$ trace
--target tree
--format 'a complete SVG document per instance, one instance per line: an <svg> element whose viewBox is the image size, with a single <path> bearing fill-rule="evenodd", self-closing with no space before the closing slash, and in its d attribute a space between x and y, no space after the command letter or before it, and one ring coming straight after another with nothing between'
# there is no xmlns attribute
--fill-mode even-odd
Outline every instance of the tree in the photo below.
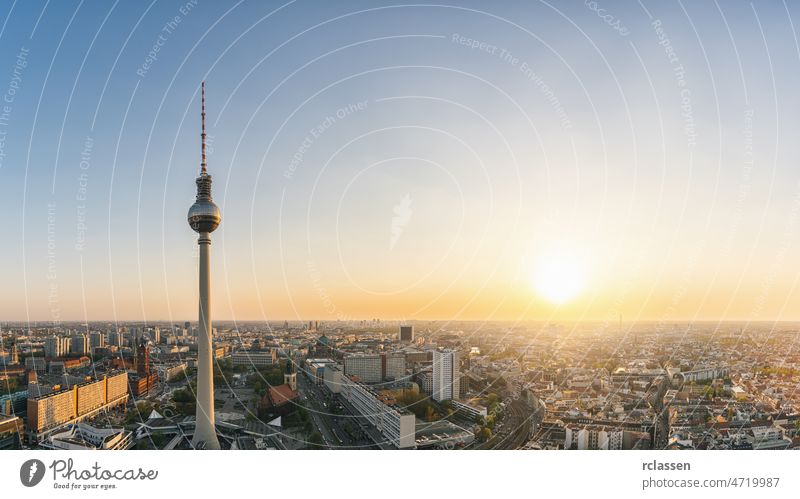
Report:
<svg viewBox="0 0 800 499"><path fill-rule="evenodd" d="M194 402L195 398L193 394L190 390L186 389L182 389L180 390L176 390L173 394L173 401L177 403L185 403Z"/></svg>
<svg viewBox="0 0 800 499"><path fill-rule="evenodd" d="M20 383L18 378L7 378L6 381L6 393L13 393L19 390Z"/></svg>
<svg viewBox="0 0 800 499"><path fill-rule="evenodd" d="M318 431L314 431L309 437L308 442L310 449L318 450L323 448L324 442L321 435Z"/></svg>

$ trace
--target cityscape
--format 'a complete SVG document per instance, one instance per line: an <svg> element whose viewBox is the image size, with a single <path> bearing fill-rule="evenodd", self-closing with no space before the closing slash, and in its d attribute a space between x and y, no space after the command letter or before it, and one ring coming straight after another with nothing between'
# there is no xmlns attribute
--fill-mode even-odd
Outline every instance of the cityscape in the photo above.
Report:
<svg viewBox="0 0 800 499"><path fill-rule="evenodd" d="M791 449L800 446L800 417L798 324L622 324L622 328L602 332L603 324L532 324L419 321L408 324L375 319L350 323L317 321L256 324L215 323L213 339L213 407L220 447L226 449ZM44 324L5 324L3 338L2 449L189 449L195 434L200 335L196 321L182 324L70 324L57 328Z"/></svg>
<svg viewBox="0 0 800 499"><path fill-rule="evenodd" d="M800 183L796 91L800 56L793 18L796 5L725 3L583 1L567 6L538 2L500 2L491 9L478 0L445 5L408 5L392 1L178 2L33 2L0 8L0 159L6 232L0 250L0 450L218 451L511 450L526 454L567 451L800 450ZM28 488L42 468L34 461L21 483Z"/></svg>

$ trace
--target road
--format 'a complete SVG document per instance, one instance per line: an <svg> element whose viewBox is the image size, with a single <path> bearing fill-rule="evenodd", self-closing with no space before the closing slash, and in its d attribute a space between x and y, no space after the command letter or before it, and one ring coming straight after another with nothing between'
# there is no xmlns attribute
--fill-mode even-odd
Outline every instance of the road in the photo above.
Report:
<svg viewBox="0 0 800 499"><path fill-rule="evenodd" d="M373 443L361 426L359 419L349 411L347 407L335 400L327 389L313 383L301 374L298 378L298 388L301 398L301 403L309 412L313 425L321 434L326 447L334 449L341 448L359 449L370 448L375 448Z"/></svg>
<svg viewBox="0 0 800 499"><path fill-rule="evenodd" d="M532 436L532 429L533 425L539 426L544 417L544 411L541 406L535 410L531 410L523 400L513 400L505 407L506 415L496 425L497 433L490 439L479 447L481 449L501 449L512 450L522 448Z"/></svg>

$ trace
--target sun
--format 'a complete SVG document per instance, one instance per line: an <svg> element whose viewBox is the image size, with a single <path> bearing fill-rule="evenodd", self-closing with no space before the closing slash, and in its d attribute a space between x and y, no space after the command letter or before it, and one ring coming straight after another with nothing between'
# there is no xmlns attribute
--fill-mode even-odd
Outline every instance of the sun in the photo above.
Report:
<svg viewBox="0 0 800 499"><path fill-rule="evenodd" d="M556 305L562 305L578 296L584 289L586 285L586 274L582 259L574 252L562 250L539 256L536 261L531 276L531 283L536 293Z"/></svg>

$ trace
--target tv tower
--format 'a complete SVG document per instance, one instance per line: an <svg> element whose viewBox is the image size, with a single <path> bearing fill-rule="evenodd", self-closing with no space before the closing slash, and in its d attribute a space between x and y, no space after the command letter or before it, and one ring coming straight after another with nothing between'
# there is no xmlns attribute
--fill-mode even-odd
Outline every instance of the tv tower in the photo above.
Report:
<svg viewBox="0 0 800 499"><path fill-rule="evenodd" d="M188 211L188 222L191 228L198 233L199 257L199 300L198 357L196 414L195 430L192 445L195 449L204 449L219 450L220 446L215 429L215 422L213 392L212 345L212 324L210 304L210 256L211 234L221 223L221 212L212 199L211 192L212 177L207 173L204 92L204 81L201 86L201 149L202 155L200 176L196 178L197 191L196 200Z"/></svg>

